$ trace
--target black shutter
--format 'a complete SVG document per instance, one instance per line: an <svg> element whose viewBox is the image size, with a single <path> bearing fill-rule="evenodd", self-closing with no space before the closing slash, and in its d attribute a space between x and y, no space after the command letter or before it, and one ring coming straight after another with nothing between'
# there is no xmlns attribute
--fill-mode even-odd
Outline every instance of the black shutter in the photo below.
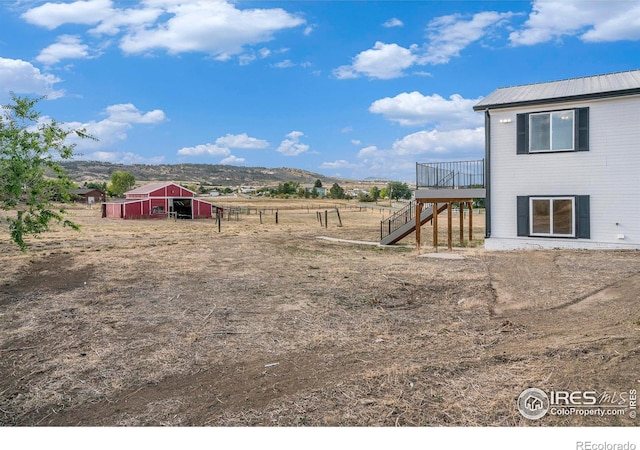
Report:
<svg viewBox="0 0 640 450"><path fill-rule="evenodd" d="M576 220L576 237L579 238L590 239L590 196L588 195L575 196L575 206L576 210L575 214Z"/></svg>
<svg viewBox="0 0 640 450"><path fill-rule="evenodd" d="M529 152L529 114L517 114L516 120L517 124L517 154L528 154Z"/></svg>
<svg viewBox="0 0 640 450"><path fill-rule="evenodd" d="M529 196L517 196L517 236L529 236Z"/></svg>
<svg viewBox="0 0 640 450"><path fill-rule="evenodd" d="M589 108L579 108L575 110L575 151L589 151Z"/></svg>

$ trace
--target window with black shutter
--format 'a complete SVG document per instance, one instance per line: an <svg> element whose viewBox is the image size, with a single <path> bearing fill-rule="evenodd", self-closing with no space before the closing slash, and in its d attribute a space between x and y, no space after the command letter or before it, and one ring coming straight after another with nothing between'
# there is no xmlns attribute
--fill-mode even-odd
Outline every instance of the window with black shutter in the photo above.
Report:
<svg viewBox="0 0 640 450"><path fill-rule="evenodd" d="M517 235L531 237L557 237L590 239L590 197L586 195L579 195L575 196L517 196Z"/></svg>
<svg viewBox="0 0 640 450"><path fill-rule="evenodd" d="M589 108L578 108L574 109L518 114L516 118L517 139L517 154L541 153L575 151L589 151Z"/></svg>

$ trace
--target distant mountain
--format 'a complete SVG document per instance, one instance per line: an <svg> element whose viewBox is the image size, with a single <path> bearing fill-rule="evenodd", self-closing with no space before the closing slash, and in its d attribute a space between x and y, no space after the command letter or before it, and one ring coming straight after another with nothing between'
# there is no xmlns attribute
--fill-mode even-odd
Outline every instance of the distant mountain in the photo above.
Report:
<svg viewBox="0 0 640 450"><path fill-rule="evenodd" d="M202 164L168 164L156 165L134 164L128 165L94 161L66 161L61 163L73 181L80 184L90 181L101 182L110 180L111 173L115 171L125 171L131 173L135 178L137 182L170 181L189 183L201 183L208 186L268 186L289 181L299 182L303 184L313 184L316 180L320 179L324 186L329 187L334 183L351 183L355 181L331 177L295 168L273 168Z"/></svg>

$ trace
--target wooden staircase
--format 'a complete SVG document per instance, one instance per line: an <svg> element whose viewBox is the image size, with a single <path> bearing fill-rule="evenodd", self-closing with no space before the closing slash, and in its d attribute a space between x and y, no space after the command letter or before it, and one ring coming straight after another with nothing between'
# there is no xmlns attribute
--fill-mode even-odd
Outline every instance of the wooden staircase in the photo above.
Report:
<svg viewBox="0 0 640 450"><path fill-rule="evenodd" d="M381 236L380 245L390 245L396 243L416 230L416 200L412 200L409 204L389 217L381 222ZM430 206L423 209L420 218L420 224L422 225L433 219L433 208ZM438 214L446 210L448 205L446 203L438 204Z"/></svg>

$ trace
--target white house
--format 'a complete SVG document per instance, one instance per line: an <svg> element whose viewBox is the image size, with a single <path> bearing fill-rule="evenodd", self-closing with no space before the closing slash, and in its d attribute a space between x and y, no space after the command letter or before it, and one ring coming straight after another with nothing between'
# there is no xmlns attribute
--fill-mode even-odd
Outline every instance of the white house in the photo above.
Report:
<svg viewBox="0 0 640 450"><path fill-rule="evenodd" d="M640 70L630 71L497 89L474 106L475 111L484 112L485 118L486 249L546 248L617 249L640 249Z"/></svg>

